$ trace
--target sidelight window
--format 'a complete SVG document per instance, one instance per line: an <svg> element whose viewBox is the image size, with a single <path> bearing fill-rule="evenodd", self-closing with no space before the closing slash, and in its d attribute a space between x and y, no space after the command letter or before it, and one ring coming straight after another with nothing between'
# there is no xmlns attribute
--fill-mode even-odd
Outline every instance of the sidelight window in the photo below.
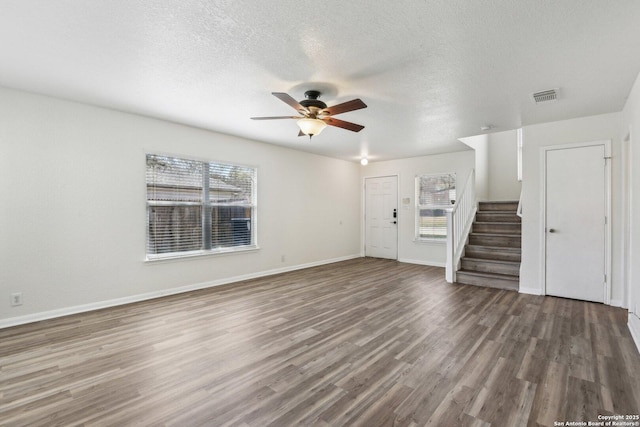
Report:
<svg viewBox="0 0 640 427"><path fill-rule="evenodd" d="M415 181L416 193L416 224L415 228L416 240L442 240L446 239L447 234L446 211L455 203L456 197L456 173L448 173L446 174L433 174L417 176Z"/></svg>

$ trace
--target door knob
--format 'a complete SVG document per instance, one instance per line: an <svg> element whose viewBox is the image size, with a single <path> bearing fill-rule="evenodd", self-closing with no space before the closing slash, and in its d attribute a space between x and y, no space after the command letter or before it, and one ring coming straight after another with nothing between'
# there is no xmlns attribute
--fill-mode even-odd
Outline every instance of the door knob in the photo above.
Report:
<svg viewBox="0 0 640 427"><path fill-rule="evenodd" d="M551 228L550 230L549 228L549 233L554 233L557 231L555 229Z"/></svg>

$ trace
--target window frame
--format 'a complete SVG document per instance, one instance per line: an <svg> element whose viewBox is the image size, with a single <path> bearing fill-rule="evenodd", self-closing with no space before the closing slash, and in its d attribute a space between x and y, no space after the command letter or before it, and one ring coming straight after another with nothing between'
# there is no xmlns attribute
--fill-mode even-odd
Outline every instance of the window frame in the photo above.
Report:
<svg viewBox="0 0 640 427"><path fill-rule="evenodd" d="M257 166L217 160L212 160L177 154L160 152L153 150L145 150L145 173L149 156L165 157L185 161L203 163L203 176L202 197L200 202L168 201L157 201L149 200L148 194L149 184L145 175L145 209L146 215L145 226L145 262L152 262L197 257L216 256L241 253L259 250L257 228L258 230L258 176L259 172ZM205 224L206 219L211 217L211 212L217 207L233 206L228 203L213 203L208 195L212 194L210 186L205 191L205 182L209 182L210 177L205 179L205 170L211 172L216 166L248 168L252 170L253 174L250 203L246 205L239 205L251 209L250 220L250 244L244 245L205 248L206 242L212 240L205 237L205 232L212 228ZM182 251L158 253L149 253L150 225L150 210L151 206L200 206L200 228L202 236L201 249ZM204 214L208 209L209 215Z"/></svg>
<svg viewBox="0 0 640 427"><path fill-rule="evenodd" d="M452 209L454 204L449 202L448 204L420 204L421 184L421 179L427 177L432 177L453 176L455 181L456 188L457 190L457 172L444 172L442 173L432 173L416 175L414 183L415 191L415 213L414 241L418 243L446 243L447 239L446 228L446 222L445 225L445 234L440 237L422 237L420 234L420 227L421 211L425 210L429 210L433 211L438 210L442 210L447 211ZM457 200L457 192L455 201Z"/></svg>

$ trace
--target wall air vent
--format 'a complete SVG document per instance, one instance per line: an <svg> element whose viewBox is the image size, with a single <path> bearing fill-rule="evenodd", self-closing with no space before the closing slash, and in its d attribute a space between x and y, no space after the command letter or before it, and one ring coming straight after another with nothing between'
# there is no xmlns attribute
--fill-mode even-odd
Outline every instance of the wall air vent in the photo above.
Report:
<svg viewBox="0 0 640 427"><path fill-rule="evenodd" d="M549 89L551 90L547 90L539 92L533 93L532 96L535 103L537 104L545 102L556 101L558 97L558 89Z"/></svg>

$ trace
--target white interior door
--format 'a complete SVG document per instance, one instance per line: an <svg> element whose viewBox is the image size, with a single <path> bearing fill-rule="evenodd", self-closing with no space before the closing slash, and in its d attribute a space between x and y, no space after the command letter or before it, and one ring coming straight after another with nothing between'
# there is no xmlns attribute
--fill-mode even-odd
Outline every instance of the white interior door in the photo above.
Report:
<svg viewBox="0 0 640 427"><path fill-rule="evenodd" d="M597 302L604 302L606 283L606 215L607 211L606 168L605 161L606 153L604 144L569 148L552 149L546 150L546 221L545 238L546 248L545 265L546 293L550 295Z"/></svg>
<svg viewBox="0 0 640 427"><path fill-rule="evenodd" d="M397 259L398 247L398 230L397 226L398 220L397 187L397 176L365 178L365 256L392 259Z"/></svg>

